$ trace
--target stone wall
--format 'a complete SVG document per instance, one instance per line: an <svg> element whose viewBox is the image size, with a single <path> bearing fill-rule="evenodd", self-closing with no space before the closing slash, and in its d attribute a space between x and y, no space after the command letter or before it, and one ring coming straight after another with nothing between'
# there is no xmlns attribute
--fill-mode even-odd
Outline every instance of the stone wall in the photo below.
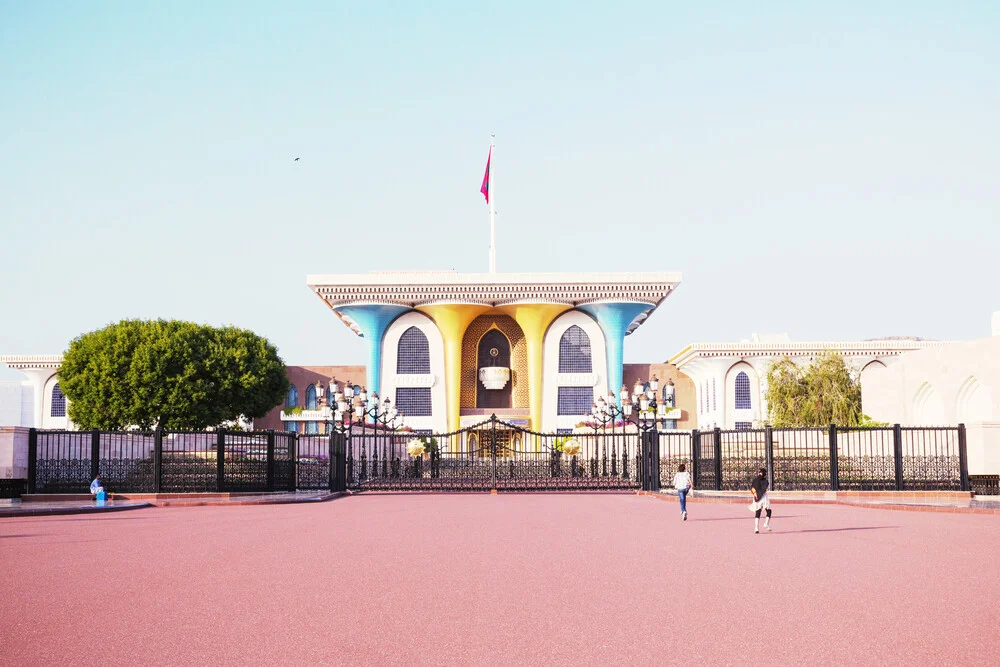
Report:
<svg viewBox="0 0 1000 667"><path fill-rule="evenodd" d="M29 431L28 427L8 426L0 426L0 479L27 479L28 454L28 437Z"/></svg>

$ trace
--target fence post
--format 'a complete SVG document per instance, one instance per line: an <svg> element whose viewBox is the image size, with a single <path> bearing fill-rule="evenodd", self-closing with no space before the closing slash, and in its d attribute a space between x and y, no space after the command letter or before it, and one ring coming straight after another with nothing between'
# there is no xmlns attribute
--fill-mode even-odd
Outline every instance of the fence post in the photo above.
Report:
<svg viewBox="0 0 1000 667"><path fill-rule="evenodd" d="M266 449L266 487L268 492L275 491L275 435L273 429L269 429L267 434ZM294 471L297 467L297 460L293 457L291 463Z"/></svg>
<svg viewBox="0 0 1000 667"><path fill-rule="evenodd" d="M92 480L96 478L100 471L100 430L94 429L91 434L91 468L90 479Z"/></svg>
<svg viewBox="0 0 1000 667"><path fill-rule="evenodd" d="M971 485L969 476L967 446L967 440L966 427L964 423L958 424L958 440L960 469L961 491L971 491Z"/></svg>
<svg viewBox="0 0 1000 667"><path fill-rule="evenodd" d="M288 448L288 454L291 465L291 470L289 476L288 491L293 492L297 491L297 453L298 449L297 445L298 433L296 433L293 438L290 438Z"/></svg>
<svg viewBox="0 0 1000 667"><path fill-rule="evenodd" d="M158 494L161 492L162 480L162 457L163 435L162 427L158 426L154 432L153 467L154 480L153 487L153 492Z"/></svg>
<svg viewBox="0 0 1000 667"><path fill-rule="evenodd" d="M897 492L903 490L903 470L902 449L901 424L894 424L893 429L894 468L895 470L895 484Z"/></svg>
<svg viewBox="0 0 1000 667"><path fill-rule="evenodd" d="M336 455L335 490L338 492L346 491L348 482L348 450L349 442L347 434L343 432L337 432L335 443Z"/></svg>
<svg viewBox="0 0 1000 667"><path fill-rule="evenodd" d="M721 427L715 427L714 432L715 475L716 479L716 490L722 490L722 462L721 431Z"/></svg>
<svg viewBox="0 0 1000 667"><path fill-rule="evenodd" d="M661 458L660 451L659 431L654 427L652 431L653 436L652 440L651 465L651 490L659 492L661 488L660 467L660 462Z"/></svg>
<svg viewBox="0 0 1000 667"><path fill-rule="evenodd" d="M27 481L27 493L32 494L36 492L37 456L37 439L38 433L36 428L30 428L28 442Z"/></svg>
<svg viewBox="0 0 1000 667"><path fill-rule="evenodd" d="M330 493L341 490L337 488L337 471L339 470L340 459L337 455L337 445L334 441L337 432L331 427L327 439L327 445L329 450L327 461L329 464L327 467L327 486L330 490Z"/></svg>
<svg viewBox="0 0 1000 667"><path fill-rule="evenodd" d="M217 440L216 444L217 464L216 491L221 493L225 488L224 479L225 434L224 427L217 430Z"/></svg>
<svg viewBox="0 0 1000 667"><path fill-rule="evenodd" d="M829 427L829 443L831 491L839 491L839 468L838 451L837 428L835 424L831 423Z"/></svg>
<svg viewBox="0 0 1000 667"><path fill-rule="evenodd" d="M697 487L700 488L701 480L699 475L700 471L700 467L698 461L700 457L700 432L696 429L691 430L690 451L691 473Z"/></svg>
<svg viewBox="0 0 1000 667"><path fill-rule="evenodd" d="M765 423L765 467L767 471L768 483L768 490L771 491L774 487L774 458L773 435L773 430L771 425Z"/></svg>

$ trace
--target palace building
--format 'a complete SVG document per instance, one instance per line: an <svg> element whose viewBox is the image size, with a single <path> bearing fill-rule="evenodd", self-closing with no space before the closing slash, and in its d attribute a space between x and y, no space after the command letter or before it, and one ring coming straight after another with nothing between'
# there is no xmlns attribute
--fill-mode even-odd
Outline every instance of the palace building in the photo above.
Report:
<svg viewBox="0 0 1000 667"><path fill-rule="evenodd" d="M623 384L623 338L634 332L680 283L680 273L586 273L462 274L454 272L375 272L356 275L314 275L306 278L310 288L338 318L365 340L367 347L366 383L368 392L390 398L410 428L440 432L454 431L495 414L506 421L538 431L553 432L570 428L590 415L595 399L612 392L617 396ZM680 415L667 415L664 419L675 421Z"/></svg>

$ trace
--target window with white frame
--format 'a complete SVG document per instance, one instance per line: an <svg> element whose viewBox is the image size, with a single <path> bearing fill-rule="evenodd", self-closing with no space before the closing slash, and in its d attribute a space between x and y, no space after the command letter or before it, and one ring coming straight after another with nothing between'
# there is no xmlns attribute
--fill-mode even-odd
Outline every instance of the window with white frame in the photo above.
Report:
<svg viewBox="0 0 1000 667"><path fill-rule="evenodd" d="M432 400L430 387L397 387L395 404L397 409L405 416L419 417L428 416L432 416Z"/></svg>
<svg viewBox="0 0 1000 667"><path fill-rule="evenodd" d="M573 325L564 332L560 340L559 353L559 373L588 373L593 371L590 339L586 332L579 326Z"/></svg>
<svg viewBox="0 0 1000 667"><path fill-rule="evenodd" d="M430 374L430 363L429 342L427 336L419 328L412 326L402 333L397 348L397 374Z"/></svg>
<svg viewBox="0 0 1000 667"><path fill-rule="evenodd" d="M558 387L557 414L561 416L576 416L589 415L594 402L594 398L593 387Z"/></svg>
<svg viewBox="0 0 1000 667"><path fill-rule="evenodd" d="M750 430L752 427L752 422L741 421L737 421L735 424L735 430Z"/></svg>
<svg viewBox="0 0 1000 667"><path fill-rule="evenodd" d="M66 417L66 399L58 383L56 383L52 390L50 416L53 417Z"/></svg>
<svg viewBox="0 0 1000 667"><path fill-rule="evenodd" d="M735 379L735 398L734 405L736 410L748 410L752 408L751 400L750 383L749 378L746 372L740 371Z"/></svg>

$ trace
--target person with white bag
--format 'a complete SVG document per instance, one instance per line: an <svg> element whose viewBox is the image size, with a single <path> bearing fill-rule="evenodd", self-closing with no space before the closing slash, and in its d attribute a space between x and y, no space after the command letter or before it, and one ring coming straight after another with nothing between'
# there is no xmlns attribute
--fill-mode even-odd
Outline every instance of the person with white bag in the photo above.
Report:
<svg viewBox="0 0 1000 667"><path fill-rule="evenodd" d="M759 535L759 520L763 509L766 513L766 518L764 524L764 528L767 532L771 530L769 524L772 514L771 508L768 495L768 485L767 472L765 468L761 468L754 479L750 490L754 500L749 506L750 510L755 512L754 533Z"/></svg>

